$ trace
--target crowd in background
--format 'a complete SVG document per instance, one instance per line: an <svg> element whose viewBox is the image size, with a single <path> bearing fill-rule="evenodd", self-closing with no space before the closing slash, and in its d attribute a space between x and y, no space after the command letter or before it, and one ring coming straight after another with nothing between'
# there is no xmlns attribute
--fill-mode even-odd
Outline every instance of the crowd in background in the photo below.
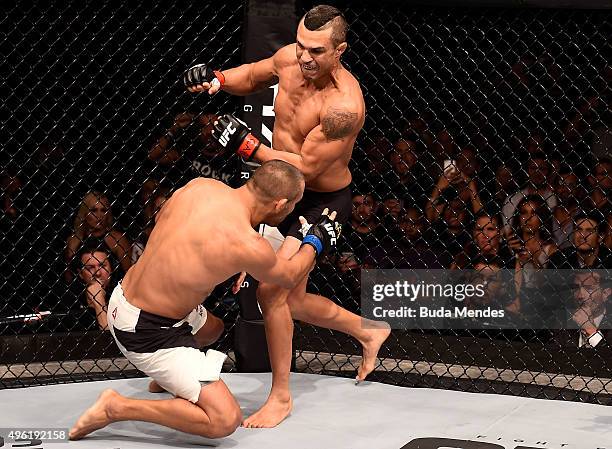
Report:
<svg viewBox="0 0 612 449"><path fill-rule="evenodd" d="M601 117L611 117L604 99L594 96L583 101L562 129L568 146L553 148L545 133L535 130L504 151L490 148L484 135L475 135L467 142L454 135L456 130L441 126L429 115L410 114L396 129L383 133L370 132L355 149L351 166L353 177L353 214L344 226L338 251L321 261L314 273L311 288L342 303L346 307L359 312L360 268L441 269L473 269L493 280L504 269L515 273L511 289L502 300L500 286L491 281L490 301L495 301L509 313L518 316L529 314L531 292L538 289L538 272L545 269L612 269L612 165L609 128L601 129ZM158 212L172 192L196 176L211 177L235 186L237 169L232 159L220 153L211 135L213 114L183 112L161 133L153 137L145 166L150 174L139 190L139 215L126 231L117 224L114 212L121 208L103 189L91 188L66 222L68 226L63 251L64 272L56 275L64 280L67 290L77 292L77 305L93 314L98 327L106 329L105 306L111 289L143 252ZM3 223L16 223L20 213L17 203L28 200L19 171L6 169L1 178ZM588 143L592 152L587 155L570 155L572 144L593 130L595 117L599 127ZM598 318L605 308L605 300L592 303L577 293L576 300ZM57 151L56 147L40 149L45 154ZM13 241L19 240L19 229L13 229ZM476 308L488 304L471 304Z"/></svg>

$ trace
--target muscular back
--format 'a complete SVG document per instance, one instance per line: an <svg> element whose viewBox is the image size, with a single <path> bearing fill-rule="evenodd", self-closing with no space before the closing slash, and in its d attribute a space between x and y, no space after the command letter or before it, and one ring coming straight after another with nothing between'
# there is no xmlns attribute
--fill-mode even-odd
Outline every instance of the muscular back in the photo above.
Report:
<svg viewBox="0 0 612 449"><path fill-rule="evenodd" d="M158 214L157 222L140 259L129 271L122 282L125 295L129 302L145 311L176 319L182 318L205 299L216 285L240 271L241 249L253 236L257 236L242 210L229 208L227 204L235 204L234 190L222 183L211 179L197 178L173 194Z"/></svg>
<svg viewBox="0 0 612 449"><path fill-rule="evenodd" d="M348 166L357 134L363 125L365 114L365 105L359 84L352 74L341 66L337 72L332 83L322 89L318 89L304 80L296 55L295 43L280 49L274 57L275 70L279 80L279 87L274 107L275 119L272 145L274 149L300 154L308 138L342 141L341 148L314 177L306 177L306 188L318 191L334 191L345 187L351 182L351 175ZM344 128L348 119L359 124L348 131ZM320 127L324 134L318 137L316 127ZM316 146L320 142L310 142Z"/></svg>

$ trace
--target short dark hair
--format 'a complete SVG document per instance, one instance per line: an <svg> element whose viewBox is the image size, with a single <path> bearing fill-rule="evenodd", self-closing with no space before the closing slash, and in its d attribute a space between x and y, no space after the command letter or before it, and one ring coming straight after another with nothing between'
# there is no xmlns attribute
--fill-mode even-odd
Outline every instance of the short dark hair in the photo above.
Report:
<svg viewBox="0 0 612 449"><path fill-rule="evenodd" d="M284 161L278 160L271 160L263 163L259 168L257 168L246 184L258 195L266 200L274 200L285 199L292 201L298 197L302 190L305 182L303 174L294 166Z"/></svg>
<svg viewBox="0 0 612 449"><path fill-rule="evenodd" d="M490 210L484 208L475 214L474 213L474 218L472 224L472 231L474 231L476 227L476 223L478 219L483 218L488 218L491 222L495 221L497 227L501 229L503 227L503 223L502 218L499 212Z"/></svg>
<svg viewBox="0 0 612 449"><path fill-rule="evenodd" d="M597 224L597 229L599 234L602 234L606 232L607 224L607 219L601 211L597 210L592 210L588 211L583 211L576 214L573 221L575 225L582 220L591 220Z"/></svg>
<svg viewBox="0 0 612 449"><path fill-rule="evenodd" d="M331 37L332 42L335 47L346 41L346 37L348 29L347 21L340 10L332 6L326 5L318 5L309 10L304 17L304 26L310 31L314 31L323 30L333 26Z"/></svg>
<svg viewBox="0 0 612 449"><path fill-rule="evenodd" d="M110 258L111 252L106 245L103 238L89 237L82 242L74 256L71 261L72 268L74 273L78 274L83 267L82 256L86 254L92 254L95 252L100 252L105 253Z"/></svg>

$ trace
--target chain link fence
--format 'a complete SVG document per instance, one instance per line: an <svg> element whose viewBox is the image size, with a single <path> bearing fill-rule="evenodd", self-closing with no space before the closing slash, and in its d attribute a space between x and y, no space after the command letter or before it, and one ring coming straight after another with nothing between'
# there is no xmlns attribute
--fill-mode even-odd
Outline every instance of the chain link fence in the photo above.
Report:
<svg viewBox="0 0 612 449"><path fill-rule="evenodd" d="M506 287L502 308L515 317L532 313L529 296L538 288L534 273L554 269L609 269L612 262L611 197L610 10L430 8L390 2L385 9L366 2L345 9L350 28L345 63L361 83L369 112L352 157L353 216L344 228L339 252L318 263L308 290L325 295L349 310L361 314L361 269L470 269L490 277L501 270L511 271L519 281ZM2 81L4 148L2 152L2 250L0 387L138 375L121 356L105 327L105 298L145 247L155 213L172 191L196 176L212 177L237 186L238 160L214 155L210 147L210 114L240 111L241 100L222 93L213 97L188 94L180 83L183 70L198 61L224 68L240 65L246 4L160 2L152 6L68 2L39 9L19 1L3 15L2 52L5 59ZM608 278L604 273L599 290L593 288L573 309L595 311L604 342L591 348L577 329L427 329L395 330L380 352L381 362L371 379L407 386L421 386L608 403L612 395L609 314L604 313ZM353 377L360 360L361 345L342 334L299 323L295 332L296 370ZM226 282L204 304L225 321L227 330L215 347L231 353L227 369L233 369L232 340L238 306ZM313 5L302 1L297 16Z"/></svg>

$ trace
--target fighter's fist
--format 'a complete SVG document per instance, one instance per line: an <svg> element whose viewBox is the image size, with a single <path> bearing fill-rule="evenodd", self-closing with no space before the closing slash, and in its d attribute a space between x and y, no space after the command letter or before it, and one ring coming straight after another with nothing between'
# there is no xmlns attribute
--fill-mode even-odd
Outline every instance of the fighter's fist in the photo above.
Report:
<svg viewBox="0 0 612 449"><path fill-rule="evenodd" d="M222 148L236 153L248 161L251 160L261 144L259 140L251 134L249 129L246 124L231 114L227 114L220 116L214 123L213 138L219 143Z"/></svg>
<svg viewBox="0 0 612 449"><path fill-rule="evenodd" d="M201 92L206 90L211 96L220 90L225 81L224 75L219 71L215 71L211 69L205 64L199 64L190 68L184 72L183 79L185 85L190 92Z"/></svg>
<svg viewBox="0 0 612 449"><path fill-rule="evenodd" d="M302 244L307 244L312 245L318 255L325 254L336 247L341 230L341 225L335 221L336 215L335 211L330 214L328 209L326 208L317 222L311 225L305 235ZM308 225L303 217L300 217L303 230Z"/></svg>

